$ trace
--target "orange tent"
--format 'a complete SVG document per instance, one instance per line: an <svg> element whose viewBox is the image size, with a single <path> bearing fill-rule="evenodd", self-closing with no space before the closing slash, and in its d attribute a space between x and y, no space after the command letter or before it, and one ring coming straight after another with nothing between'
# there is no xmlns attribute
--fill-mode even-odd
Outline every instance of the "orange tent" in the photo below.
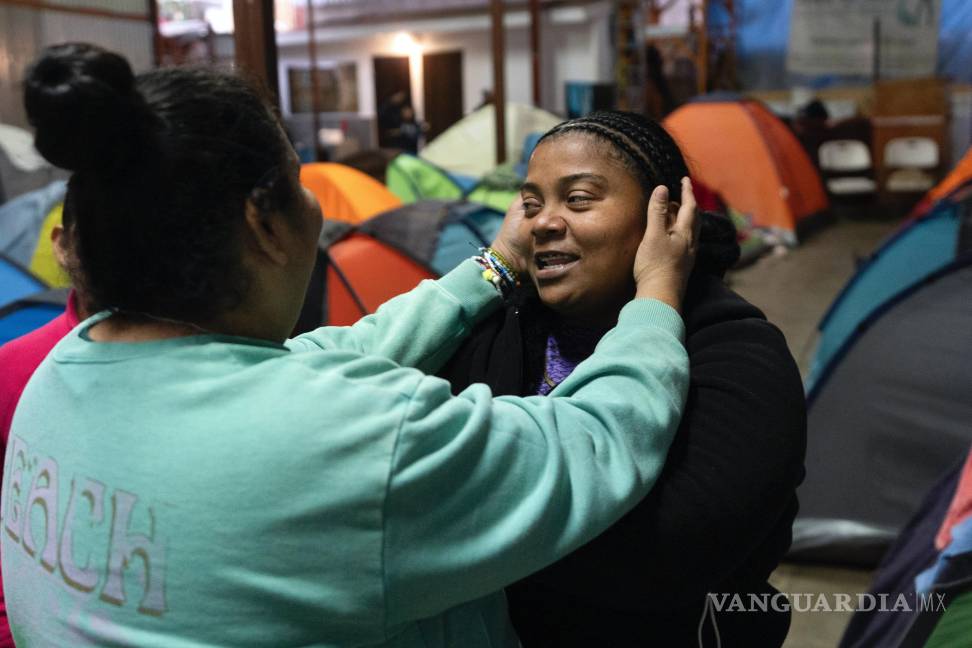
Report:
<svg viewBox="0 0 972 648"><path fill-rule="evenodd" d="M352 324L361 317L376 310L383 303L393 297L413 289L424 279L435 278L435 274L396 250L364 234L355 233L347 238L331 246L329 250L331 272L327 275L327 286L329 314L328 324L339 326Z"/></svg>
<svg viewBox="0 0 972 648"><path fill-rule="evenodd" d="M401 206L401 201L384 186L366 174L347 166L334 163L312 163L301 166L300 182L317 197L325 217L331 220L353 223L361 222L378 213Z"/></svg>
<svg viewBox="0 0 972 648"><path fill-rule="evenodd" d="M972 179L972 146L952 171L938 184L929 191L913 209L910 215L916 217L927 213L934 204L947 196L964 184Z"/></svg>
<svg viewBox="0 0 972 648"><path fill-rule="evenodd" d="M363 233L358 232L349 224L326 219L319 244L315 267L306 293L305 300L294 334L302 333L324 325L350 325L365 315L373 312L384 302L417 286L420 280L437 277L434 271L391 246Z"/></svg>
<svg viewBox="0 0 972 648"><path fill-rule="evenodd" d="M823 212L829 207L825 191L818 172L797 139L784 124L762 104L753 100L713 100L692 101L668 116L662 123L678 143L688 163L693 176L717 192L731 207L752 217L755 226L776 228L791 233L794 243L796 233L806 227L806 218Z"/></svg>

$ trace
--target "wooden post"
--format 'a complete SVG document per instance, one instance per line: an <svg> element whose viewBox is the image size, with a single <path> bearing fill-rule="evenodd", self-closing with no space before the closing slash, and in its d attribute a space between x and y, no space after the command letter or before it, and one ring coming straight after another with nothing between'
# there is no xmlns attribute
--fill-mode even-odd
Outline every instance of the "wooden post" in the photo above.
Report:
<svg viewBox="0 0 972 648"><path fill-rule="evenodd" d="M530 40L532 67L532 97L534 106L539 108L541 104L540 37L540 0L530 0L529 8L530 10Z"/></svg>
<svg viewBox="0 0 972 648"><path fill-rule="evenodd" d="M322 159L320 153L321 149L320 134L321 127L320 118L321 107L319 81L317 71L317 54L316 47L315 22L313 6L313 0L306 0L307 14L306 18L307 22L310 84L312 95L311 101L313 140L314 161Z"/></svg>
<svg viewBox="0 0 972 648"><path fill-rule="evenodd" d="M493 86L493 102L495 118L496 150L496 161L497 165L505 163L506 159L505 130L505 54L503 12L503 0L490 0L490 7L492 30Z"/></svg>
<svg viewBox="0 0 972 648"><path fill-rule="evenodd" d="M159 28L159 17L157 0L147 0L149 17L152 25L153 51L153 59L155 67L160 67L162 60L162 47L161 36Z"/></svg>
<svg viewBox="0 0 972 648"><path fill-rule="evenodd" d="M277 61L277 53L274 24L274 0L233 0L235 59L238 66L247 70L263 80L275 100L279 106L279 91Z"/></svg>

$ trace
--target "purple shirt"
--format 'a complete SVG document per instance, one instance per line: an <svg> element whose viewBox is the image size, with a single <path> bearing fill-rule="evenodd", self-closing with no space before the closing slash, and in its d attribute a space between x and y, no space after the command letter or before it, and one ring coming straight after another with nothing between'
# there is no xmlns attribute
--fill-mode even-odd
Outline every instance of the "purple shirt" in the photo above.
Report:
<svg viewBox="0 0 972 648"><path fill-rule="evenodd" d="M545 374L538 379L537 395L548 395L554 387L566 379L579 363L591 355L600 339L605 334L607 330L576 327L571 327L561 323L556 323L552 328L547 340L545 355Z"/></svg>

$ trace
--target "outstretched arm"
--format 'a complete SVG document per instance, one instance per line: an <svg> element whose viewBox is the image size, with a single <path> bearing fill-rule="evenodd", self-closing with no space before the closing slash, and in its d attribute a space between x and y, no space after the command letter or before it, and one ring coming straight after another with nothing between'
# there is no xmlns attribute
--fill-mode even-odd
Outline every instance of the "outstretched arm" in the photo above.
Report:
<svg viewBox="0 0 972 648"><path fill-rule="evenodd" d="M387 622L391 625L430 616L454 605L493 592L563 556L607 527L643 496L657 479L679 417L688 379L686 354L680 340L683 328L677 312L661 302L647 299L634 301L623 309L617 326L604 337L594 355L585 361L548 397L492 397L486 385L473 385L454 398L446 381L428 376L412 397L410 411L400 430L385 507L384 546Z"/></svg>
<svg viewBox="0 0 972 648"><path fill-rule="evenodd" d="M403 366L417 368L428 373L438 370L452 355L474 326L499 307L501 299L495 288L483 279L482 271L476 262L468 260L437 281L423 281L416 288L385 303L373 314L365 317L350 327L323 327L289 341L287 345L293 351L336 349L383 356ZM523 220L522 201L515 201L506 214L502 228L493 244L518 271L526 266L521 250L519 225Z"/></svg>
<svg viewBox="0 0 972 648"><path fill-rule="evenodd" d="M327 349L354 351L358 353L383 356L403 366L414 367L427 372L435 371L448 359L475 324L499 307L502 301L493 286L483 280L479 266L469 259L438 281L422 281L418 287L385 303L374 313L347 327L322 327L288 341L287 345L293 352Z"/></svg>

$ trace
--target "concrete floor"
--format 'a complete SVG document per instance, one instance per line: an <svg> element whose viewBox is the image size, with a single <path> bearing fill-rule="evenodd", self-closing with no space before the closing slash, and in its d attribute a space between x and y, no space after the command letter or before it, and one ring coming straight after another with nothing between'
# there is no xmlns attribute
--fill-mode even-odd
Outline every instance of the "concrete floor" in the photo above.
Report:
<svg viewBox="0 0 972 648"><path fill-rule="evenodd" d="M793 249L764 257L748 268L731 273L728 280L733 289L764 311L769 319L781 329L803 375L807 373L816 341L816 327L829 305L854 271L858 260L868 256L882 240L897 227L898 222L844 220L826 228ZM779 590L788 593L813 594L860 593L869 590L871 573L864 570L790 564L782 564L770 580ZM844 612L793 612L790 632L783 648L832 648L836 646L852 614Z"/></svg>

